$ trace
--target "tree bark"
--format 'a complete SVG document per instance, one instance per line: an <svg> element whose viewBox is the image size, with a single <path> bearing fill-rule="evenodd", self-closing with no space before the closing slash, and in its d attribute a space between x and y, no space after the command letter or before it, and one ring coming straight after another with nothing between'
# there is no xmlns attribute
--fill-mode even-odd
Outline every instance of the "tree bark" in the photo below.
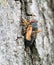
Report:
<svg viewBox="0 0 54 65"><path fill-rule="evenodd" d="M12 0L0 0L0 64L3 65L54 65L54 25L53 27L54 21L54 6L53 8L54 4L54 1L52 0L20 0L16 1ZM36 15L34 17L34 19L38 21L38 28L42 30L43 31L37 34L36 43L37 54L35 54L35 51L33 55L32 53L32 59L31 57L31 53L30 50L28 54L25 50L24 52L24 45L23 36L21 34L21 29L22 27L20 25L21 17L24 17L25 19L25 16L28 16L29 20L32 16L32 15ZM39 62L39 58L40 56L40 60Z"/></svg>
<svg viewBox="0 0 54 65"><path fill-rule="evenodd" d="M21 6L20 1L15 2L14 0L6 0L8 1L4 0L0 0L1 4L0 5L0 65L24 65L24 44L23 39L21 33L21 29L20 22L21 20L20 21L21 13L21 9L20 11Z"/></svg>

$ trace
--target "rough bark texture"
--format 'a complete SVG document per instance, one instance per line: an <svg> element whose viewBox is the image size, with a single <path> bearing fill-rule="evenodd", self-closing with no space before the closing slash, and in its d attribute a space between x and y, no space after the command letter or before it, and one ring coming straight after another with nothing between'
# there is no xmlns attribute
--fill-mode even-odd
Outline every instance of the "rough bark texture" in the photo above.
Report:
<svg viewBox="0 0 54 65"><path fill-rule="evenodd" d="M16 0L18 1L10 0L0 0L0 65L54 65L54 25L53 27L54 21L54 0ZM38 24L38 28L39 28L43 31L39 33L38 34L36 40L36 46L38 53L39 54L35 54L35 51L34 54L32 54L33 60L31 57L31 53L27 53L24 51L24 47L23 36L21 34L21 27L20 25L21 17L23 17L27 16L31 18L32 13L33 14L35 14L34 18L38 21L39 21ZM39 59L40 56L40 61Z"/></svg>

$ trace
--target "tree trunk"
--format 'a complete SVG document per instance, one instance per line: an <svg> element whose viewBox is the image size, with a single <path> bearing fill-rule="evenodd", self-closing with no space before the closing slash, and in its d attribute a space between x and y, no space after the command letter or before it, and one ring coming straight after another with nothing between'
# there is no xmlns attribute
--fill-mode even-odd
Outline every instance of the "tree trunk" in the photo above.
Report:
<svg viewBox="0 0 54 65"><path fill-rule="evenodd" d="M10 0L0 0L0 65L54 65L54 25L53 27L54 21L54 6L53 8L54 4L54 1L52 0L16 0L18 1ZM43 31L37 34L36 42L35 46L36 44L36 48L38 52L37 54L32 54L32 59L31 57L31 53L28 54L25 50L24 52L24 45L23 36L21 34L21 29L22 27L20 25L21 17L24 17L25 19L25 16L29 16L27 17L31 18L33 13L34 16L35 14L34 19L38 21L38 28L42 30ZM40 58L38 61L39 56Z"/></svg>
<svg viewBox="0 0 54 65"><path fill-rule="evenodd" d="M0 65L24 65L24 44L23 39L21 33L21 28L20 23L21 19L20 21L21 13L21 9L20 11L21 5L19 1L17 2L16 2L13 0L6 0L8 1L4 0L0 0L1 4L0 5Z"/></svg>

